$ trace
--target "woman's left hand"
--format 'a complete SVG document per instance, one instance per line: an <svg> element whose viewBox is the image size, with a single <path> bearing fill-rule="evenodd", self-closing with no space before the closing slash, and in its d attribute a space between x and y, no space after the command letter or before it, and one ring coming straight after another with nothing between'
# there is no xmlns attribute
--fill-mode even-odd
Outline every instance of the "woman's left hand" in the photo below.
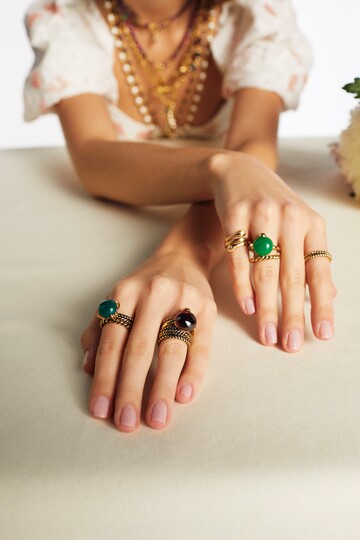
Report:
<svg viewBox="0 0 360 540"><path fill-rule="evenodd" d="M129 276L117 282L108 297L120 301L120 312L134 318L134 323L130 332L121 324L107 323L101 332L96 313L80 339L85 354L84 371L94 375L89 404L90 414L98 418L108 418L113 416L116 427L125 433L139 429L145 381L154 356L159 329L163 320L188 307L198 320L189 350L185 343L177 339L165 339L159 344L157 366L145 414L145 422L154 429L162 429L170 423L174 399L182 403L190 402L197 396L204 378L210 352L211 337L216 317L216 307L205 270L190 257L177 253L156 253Z"/></svg>

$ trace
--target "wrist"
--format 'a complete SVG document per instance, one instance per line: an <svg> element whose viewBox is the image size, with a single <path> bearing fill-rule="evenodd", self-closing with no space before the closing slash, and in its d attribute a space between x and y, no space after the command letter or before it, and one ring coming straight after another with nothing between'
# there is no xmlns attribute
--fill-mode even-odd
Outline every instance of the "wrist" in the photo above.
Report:
<svg viewBox="0 0 360 540"><path fill-rule="evenodd" d="M182 219L169 233L158 248L156 253L163 254L171 254L185 257L205 273L208 277L223 254L223 236L222 229L215 208L213 201L210 202L196 203L191 206L186 214Z"/></svg>
<svg viewBox="0 0 360 540"><path fill-rule="evenodd" d="M170 257L175 260L177 259L181 264L190 264L195 267L209 278L214 266L215 254L212 246L203 244L202 245L198 245L191 243L181 243L173 236L165 239L156 250L154 255L162 257Z"/></svg>

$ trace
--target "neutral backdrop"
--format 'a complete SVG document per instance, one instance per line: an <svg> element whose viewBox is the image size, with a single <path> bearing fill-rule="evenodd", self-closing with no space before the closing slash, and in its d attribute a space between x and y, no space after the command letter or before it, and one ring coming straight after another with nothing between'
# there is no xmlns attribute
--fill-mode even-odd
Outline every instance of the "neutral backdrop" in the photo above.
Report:
<svg viewBox="0 0 360 540"><path fill-rule="evenodd" d="M340 88L356 76L360 76L359 56L356 52L358 48L358 29L360 18L360 0L329 0L325 1L301 0L293 0L300 26L310 39L315 53L315 63L307 86L303 94L300 107L295 113L291 111L282 115L280 130L280 136L327 136L336 137L348 122L349 112L355 105L355 99ZM28 44L23 24L24 13L30 4L30 0L15 0L0 3L0 63L1 85L0 116L0 148L63 145L63 139L57 119L53 114L42 118L31 124L25 124L23 120L22 89L24 79L33 61L33 54Z"/></svg>

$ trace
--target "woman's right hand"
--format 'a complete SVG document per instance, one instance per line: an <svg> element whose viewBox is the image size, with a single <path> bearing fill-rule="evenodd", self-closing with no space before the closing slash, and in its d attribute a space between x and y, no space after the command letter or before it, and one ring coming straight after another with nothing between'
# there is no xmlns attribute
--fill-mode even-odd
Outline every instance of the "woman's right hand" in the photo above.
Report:
<svg viewBox="0 0 360 540"><path fill-rule="evenodd" d="M328 249L324 219L307 205L278 175L256 158L239 152L216 153L208 159L207 166L213 188L216 209L222 225L224 237L231 235L241 229L245 229L249 238L253 241L262 233L271 238L274 244L281 247L281 260L264 260L250 264L247 247L239 247L227 255L235 296L243 312L250 315L256 312L260 341L267 346L278 343L281 326L281 343L286 352L295 352L301 349L304 339L304 316L305 282L309 286L311 305L311 319L314 336L324 340L332 338L334 330L333 299L336 294L331 275L329 259L322 257L310 259L305 266L304 255L311 251ZM277 305L279 284L282 298L282 313L280 322Z"/></svg>
<svg viewBox="0 0 360 540"><path fill-rule="evenodd" d="M178 339L165 339L159 344L156 371L146 408L145 419L148 425L155 429L161 429L170 425L174 399L181 403L190 403L198 394L204 378L210 353L211 338L216 316L216 308L206 272L196 260L178 252L171 253L157 252L130 275L116 283L108 297L120 301L120 312L135 318L130 334L126 327L113 323L106 324L101 331L98 317L94 316L82 335L81 342L85 355L84 370L94 376L89 403L90 414L97 418L113 418L115 426L122 432L136 431L140 425L144 386L156 347L159 329L163 320L187 307L196 315L197 323L190 347Z"/></svg>

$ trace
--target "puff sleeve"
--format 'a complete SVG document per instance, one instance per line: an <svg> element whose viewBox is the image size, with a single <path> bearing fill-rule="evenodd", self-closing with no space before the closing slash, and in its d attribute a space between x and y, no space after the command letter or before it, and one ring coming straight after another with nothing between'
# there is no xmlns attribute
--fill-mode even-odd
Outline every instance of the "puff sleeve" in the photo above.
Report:
<svg viewBox="0 0 360 540"><path fill-rule="evenodd" d="M29 122L46 113L51 112L53 106L61 100L70 97L83 93L94 93L103 95L113 102L117 100L117 88L114 81L112 61L112 50L107 51L97 37L94 30L86 19L86 9L80 0L59 0L51 2L44 0L38 0L31 5L25 16L25 25L30 43L35 55L35 61L25 81L24 88L24 119Z"/></svg>
<svg viewBox="0 0 360 540"><path fill-rule="evenodd" d="M225 70L223 82L223 93L225 97L229 97L242 87L255 87L275 92L282 98L284 105L284 110L297 108L300 96L307 79L308 74L312 64L312 49L307 39L298 27L295 14L291 4L290 0L235 0L232 10L236 10L232 41L229 52L229 60Z"/></svg>

